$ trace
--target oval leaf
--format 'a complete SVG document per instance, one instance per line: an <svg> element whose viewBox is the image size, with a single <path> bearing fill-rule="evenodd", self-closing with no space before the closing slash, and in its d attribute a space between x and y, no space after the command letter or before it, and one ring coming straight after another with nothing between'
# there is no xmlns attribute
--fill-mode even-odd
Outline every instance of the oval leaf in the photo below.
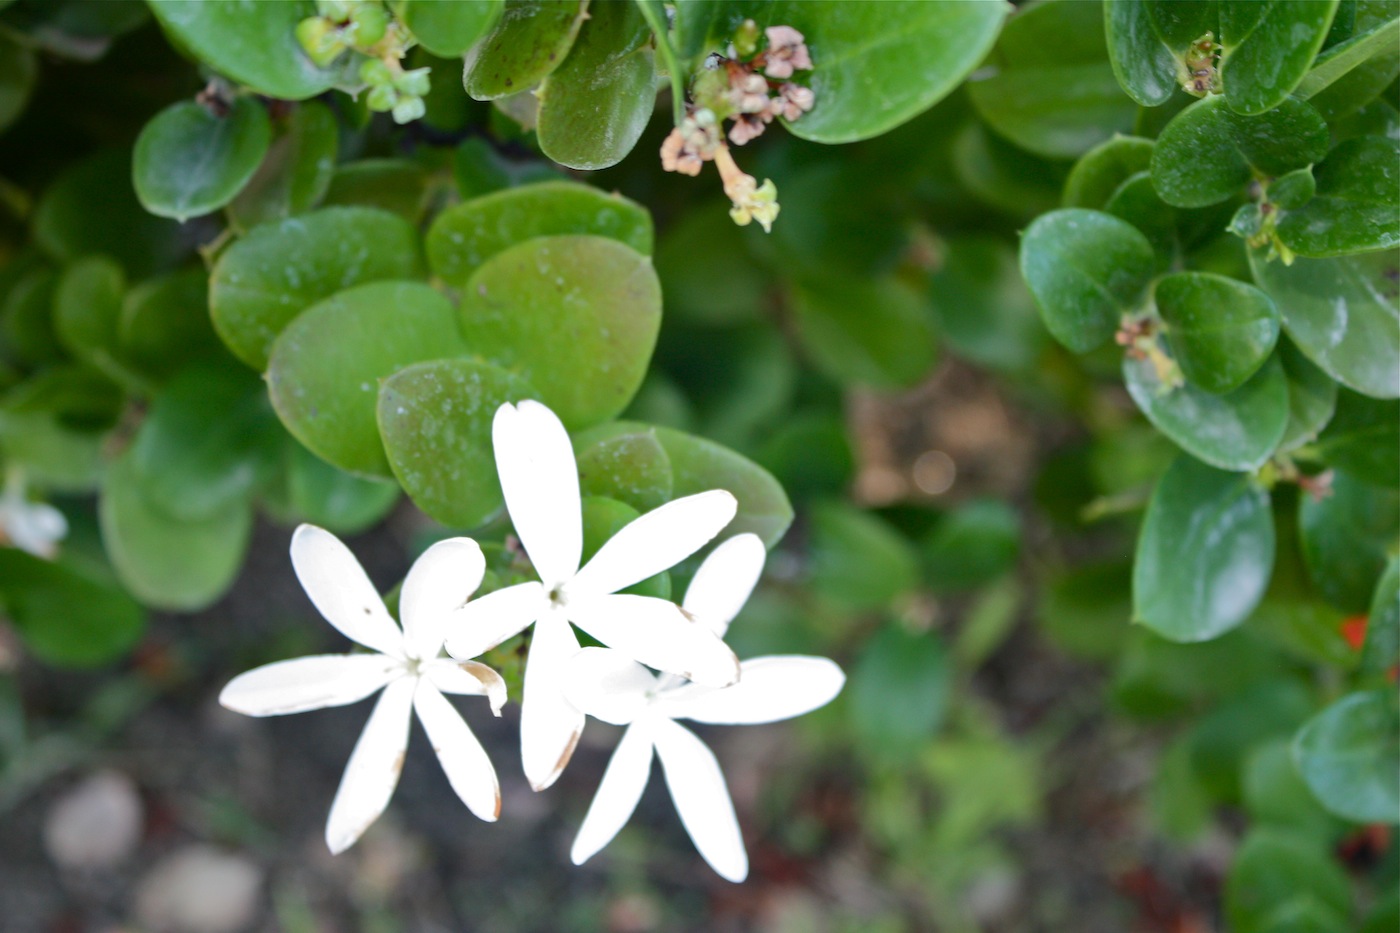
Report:
<svg viewBox="0 0 1400 933"><path fill-rule="evenodd" d="M15 548L0 548L0 605L30 651L44 663L66 667L92 667L117 660L136 644L147 622L141 608L117 587L95 580L75 567L38 558Z"/></svg>
<svg viewBox="0 0 1400 933"><path fill-rule="evenodd" d="M884 388L908 387L918 381L933 367L935 338L927 304L917 292L893 277L859 278L845 276L810 280L796 285L791 301L803 345L818 368L838 382Z"/></svg>
<svg viewBox="0 0 1400 933"><path fill-rule="evenodd" d="M1319 498L1299 496L1299 533L1304 559L1314 583L1329 602L1345 612L1361 614L1369 608L1377 581L1383 572L1400 533L1400 491L1364 483L1339 470L1333 476L1330 493Z"/></svg>
<svg viewBox="0 0 1400 933"><path fill-rule="evenodd" d="M1281 104L1303 79L1326 38L1339 0L1289 0L1285 2L1259 3L1254 0L1220 0L1220 35L1223 51L1220 69L1226 100L1235 111L1245 114L1260 114Z"/></svg>
<svg viewBox="0 0 1400 933"><path fill-rule="evenodd" d="M308 101L294 108L275 129L275 136L261 165L228 207L230 222L242 232L265 222L277 220L309 210L325 196L335 170L338 147L338 129L335 117L326 105L317 101Z"/></svg>
<svg viewBox="0 0 1400 933"><path fill-rule="evenodd" d="M1285 212L1277 224L1279 239L1300 256L1327 257L1391 248L1400 244L1400 146L1395 140L1365 136L1341 142L1314 171L1316 186L1315 196L1300 208Z"/></svg>
<svg viewBox="0 0 1400 933"><path fill-rule="evenodd" d="M471 50L466 58L463 81L467 94L478 100L491 100L530 90L563 63L587 16L588 0L505 0L503 13L490 31Z"/></svg>
<svg viewBox="0 0 1400 933"><path fill-rule="evenodd" d="M1305 782L1320 802L1332 813L1358 823L1395 823L1400 820L1400 713L1392 689L1349 694L1308 721L1298 733L1293 744L1293 757Z"/></svg>
<svg viewBox="0 0 1400 933"><path fill-rule="evenodd" d="M1188 381L1209 392L1220 394L1232 391L1254 374L1269 356L1277 340L1280 325L1279 314L1271 299L1254 286L1212 273L1189 272L1169 275L1156 282L1155 302L1166 327L1167 340Z"/></svg>
<svg viewBox="0 0 1400 933"><path fill-rule="evenodd" d="M272 135L266 109L253 97L236 98L225 114L217 114L194 100L169 106L146 125L136 142L133 160L133 183L139 200L149 212L181 221L211 212L230 202L246 186L266 154Z"/></svg>
<svg viewBox="0 0 1400 933"><path fill-rule="evenodd" d="M440 0L402 0L396 10L403 22L428 52L443 58L455 58L467 52L499 19L504 5L502 0L453 0L447 3Z"/></svg>

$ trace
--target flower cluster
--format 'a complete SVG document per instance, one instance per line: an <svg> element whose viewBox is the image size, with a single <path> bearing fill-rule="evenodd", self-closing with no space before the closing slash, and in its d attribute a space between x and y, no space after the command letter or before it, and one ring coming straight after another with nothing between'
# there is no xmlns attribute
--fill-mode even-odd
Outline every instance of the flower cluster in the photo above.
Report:
<svg viewBox="0 0 1400 933"><path fill-rule="evenodd" d="M309 58L321 68L329 67L348 50L366 56L357 72L367 91L366 106L374 112L390 112L397 123L403 124L422 117L425 112L424 98L430 89L429 68L404 70L400 62L414 42L411 35L378 0L317 0L317 15L301 20L296 29L296 37Z"/></svg>
<svg viewBox="0 0 1400 933"><path fill-rule="evenodd" d="M825 658L786 656L739 661L722 638L759 578L765 554L762 542L751 533L729 537L702 562L682 602L620 592L682 561L718 535L737 513L734 496L718 489L676 499L628 523L584 563L581 501L576 463L567 431L547 406L527 400L496 411L492 439L500 482L513 527L539 578L473 597L486 572L481 549L471 538L452 538L433 545L415 562L401 588L398 626L347 547L325 530L303 524L292 537L292 561L299 579L321 615L369 653L315 656L269 664L234 678L219 696L225 707L253 716L277 715L352 703L383 690L348 762L328 820L325 840L334 853L350 847L387 806L402 768L412 714L418 715L453 788L475 816L494 821L500 813L500 787L487 754L444 693L485 696L498 716L507 692L500 674L474 659L533 625L525 670L520 726L523 769L535 791L550 787L568 763L589 715L627 728L575 842L572 859L579 864L603 847L629 819L647 781L654 748L680 817L703 857L724 877L738 882L747 875L747 859L724 778L712 753L676 719L735 724L777 721L829 703L845 682L840 668ZM575 626L606 647L581 649Z"/></svg>
<svg viewBox="0 0 1400 933"><path fill-rule="evenodd" d="M782 24L765 29L766 47L760 49L758 27L750 20L741 25L726 57L712 56L693 87L694 102L683 120L664 141L660 151L663 169L696 177L706 161L715 161L727 195L732 202L731 217L740 226L756 221L768 232L779 211L776 187L767 178L762 185L736 165L728 145L741 146L760 136L776 117L795 122L816 104L813 90L790 80L796 71L809 71L814 67L802 33ZM733 121L726 135L723 129L724 120Z"/></svg>
<svg viewBox="0 0 1400 933"><path fill-rule="evenodd" d="M57 554L59 543L66 535L69 528L62 512L48 503L31 501L26 494L23 474L12 468L7 474L4 491L0 496L0 545L9 545L39 557L52 560Z"/></svg>

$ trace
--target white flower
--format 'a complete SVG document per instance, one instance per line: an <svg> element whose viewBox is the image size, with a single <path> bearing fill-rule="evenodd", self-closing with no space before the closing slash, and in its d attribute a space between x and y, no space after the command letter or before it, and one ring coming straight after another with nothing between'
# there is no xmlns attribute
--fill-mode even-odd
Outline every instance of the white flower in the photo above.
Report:
<svg viewBox="0 0 1400 933"><path fill-rule="evenodd" d="M598 640L651 667L683 674L696 681L722 687L739 677L738 660L721 639L665 599L615 593L671 567L711 540L735 515L738 503L728 491L716 490L677 499L637 518L618 532L580 569L582 546L581 501L576 463L567 432L555 414L537 401L500 407L493 421L493 445L505 501L515 529L542 582L519 583L488 594L464 606L446 640L449 653L458 658L475 657L535 623L525 674L521 716L522 761L527 778L536 791L551 786L567 763L583 727L583 715L566 700L560 687L565 662L580 649L571 622Z"/></svg>
<svg viewBox="0 0 1400 933"><path fill-rule="evenodd" d="M374 653L311 656L265 665L236 677L221 691L220 702L229 709L252 716L281 715L358 702L383 687L383 691L349 759L329 815L325 839L333 854L350 847L385 809L396 787L406 752L412 710L416 711L454 790L471 811L483 820L494 821L500 814L500 795L496 774L484 749L444 693L487 696L496 715L506 699L505 683L495 671L482 664L439 657L450 614L467 600L483 578L485 563L478 544L467 537L436 542L416 561L400 589L401 630L390 616L380 596L351 552L332 534L318 527L302 524L293 535L291 554L296 574L317 609L336 629Z"/></svg>
<svg viewBox="0 0 1400 933"><path fill-rule="evenodd" d="M674 721L682 718L710 724L755 724L784 720L819 708L835 697L844 684L844 673L829 659L803 656L769 656L743 661L741 680L720 690L662 675L658 677L614 650L586 647L569 664L567 690L570 701L586 713L608 722L628 727L616 749L574 843L570 857L580 865L610 842L634 811L649 778L653 748L660 759L665 780L683 825L704 859L724 878L738 883L748 875L747 857L729 793L714 754L690 731ZM759 577L764 558L763 543L748 533L723 542L702 564L684 598L685 610L721 636L745 601Z"/></svg>
<svg viewBox="0 0 1400 933"><path fill-rule="evenodd" d="M0 543L8 542L17 548L39 557L53 559L57 553L57 544L67 535L68 525L63 513L47 503L30 501L25 494L23 481L16 472L11 472L0 500Z"/></svg>

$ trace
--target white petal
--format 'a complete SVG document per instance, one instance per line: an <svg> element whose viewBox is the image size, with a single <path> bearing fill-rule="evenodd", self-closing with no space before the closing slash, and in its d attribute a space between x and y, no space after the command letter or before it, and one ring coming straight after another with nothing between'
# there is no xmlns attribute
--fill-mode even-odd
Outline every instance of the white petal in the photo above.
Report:
<svg viewBox="0 0 1400 933"><path fill-rule="evenodd" d="M473 661L460 662L448 659L437 659L424 664L421 669L425 677L442 692L460 695L483 695L488 697L494 715L499 716L500 711L507 699L507 688L504 680L495 670L486 665Z"/></svg>
<svg viewBox="0 0 1400 933"><path fill-rule="evenodd" d="M403 657L403 640L401 632L388 613L379 594L354 556L344 544L330 532L312 525L303 524L296 529L291 542L291 557L296 574L307 594L326 620L348 637L362 645L395 657Z"/></svg>
<svg viewBox="0 0 1400 933"><path fill-rule="evenodd" d="M644 720L628 727L613 754L571 849L571 859L575 865L580 865L607 845L630 819L644 791L649 778L653 747L648 723Z"/></svg>
<svg viewBox="0 0 1400 933"><path fill-rule="evenodd" d="M485 750L458 712L430 682L420 681L412 703L453 789L469 810L482 820L494 821L499 818L501 801L497 776Z"/></svg>
<svg viewBox="0 0 1400 933"><path fill-rule="evenodd" d="M417 680L411 677L401 677L387 686L364 728L350 757L332 805L326 830L326 841L332 853L338 854L352 845L386 808L396 786L403 766L409 732L410 713Z"/></svg>
<svg viewBox="0 0 1400 933"><path fill-rule="evenodd" d="M638 517L620 530L598 550L567 588L569 594L578 596L611 594L672 567L706 544L734 518L738 504L732 494L722 490L712 490L672 501Z"/></svg>
<svg viewBox="0 0 1400 933"><path fill-rule="evenodd" d="M526 628L549 610L549 602L542 584L531 582L502 588L470 601L463 607L453 612L448 627L445 644L448 653L457 659L466 660L477 657Z"/></svg>
<svg viewBox="0 0 1400 933"><path fill-rule="evenodd" d="M405 648L413 658L430 659L438 656L453 611L463 606L481 583L485 569L485 561L479 545L471 538L459 537L436 542L415 561L402 586L399 604L399 614L403 624Z"/></svg>
<svg viewBox="0 0 1400 933"><path fill-rule="evenodd" d="M615 725L627 725L643 712L649 704L649 693L657 689L657 677L622 652L613 649L590 647L581 650L568 661L564 682L564 692L569 702L581 712Z"/></svg>
<svg viewBox="0 0 1400 933"><path fill-rule="evenodd" d="M30 502L17 499L8 504L13 506L5 512L3 530L17 548L39 557L51 558L57 553L57 545L68 533L68 523L63 513L53 506L42 502Z"/></svg>
<svg viewBox="0 0 1400 933"><path fill-rule="evenodd" d="M380 654L339 654L304 657L265 665L239 675L229 682L220 693L219 702L228 709L250 716L280 715L354 703L370 695L403 672L402 662Z"/></svg>
<svg viewBox="0 0 1400 933"><path fill-rule="evenodd" d="M757 535L747 533L734 536L721 543L700 565L687 590L681 606L722 638L729 624L740 611L760 578L766 557L766 549Z"/></svg>
<svg viewBox="0 0 1400 933"><path fill-rule="evenodd" d="M523 401L518 406L502 405L493 421L493 443L501 487L514 529L545 586L548 590L570 579L577 572L582 551L581 503L576 462L567 432L555 414L539 402Z"/></svg>
<svg viewBox="0 0 1400 933"><path fill-rule="evenodd" d="M699 852L717 873L731 882L742 882L747 876L748 862L737 820L722 772L713 754L701 740L688 730L669 720L659 718L655 721L653 739L673 801L683 824Z"/></svg>
<svg viewBox="0 0 1400 933"><path fill-rule="evenodd" d="M572 629L561 615L551 612L538 621L535 627L525 669L520 726L523 770L533 789L539 791L551 786L570 760L584 725L584 716L567 701L562 689L565 664L580 648Z"/></svg>
<svg viewBox="0 0 1400 933"><path fill-rule="evenodd" d="M769 656L743 661L739 682L720 690L682 688L661 701L666 715L714 724L756 724L778 721L799 716L825 705L839 693L844 684L844 674L835 663L826 658L802 656Z"/></svg>
<svg viewBox="0 0 1400 933"><path fill-rule="evenodd" d="M681 675L690 680L712 686L725 686L739 678L739 663L731 649L705 626L689 618L674 604L658 598L626 594L596 597L570 603L565 607L570 619L599 641L651 667Z"/></svg>

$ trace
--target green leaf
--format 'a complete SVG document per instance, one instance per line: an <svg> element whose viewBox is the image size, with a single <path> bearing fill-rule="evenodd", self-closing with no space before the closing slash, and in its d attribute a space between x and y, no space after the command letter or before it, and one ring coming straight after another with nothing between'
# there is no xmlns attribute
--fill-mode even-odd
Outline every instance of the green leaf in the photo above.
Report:
<svg viewBox="0 0 1400 933"><path fill-rule="evenodd" d="M471 351L523 377L572 431L615 417L627 406L645 376L661 321L661 289L649 258L615 240L594 236L551 236L525 241L496 254L472 276L463 293L460 309L461 331Z"/></svg>
<svg viewBox="0 0 1400 933"><path fill-rule="evenodd" d="M1167 340L1188 381L1211 393L1223 394L1233 391L1259 370L1274 348L1280 329L1279 313L1268 295L1251 285L1211 273L1189 272L1166 275L1155 284L1155 302L1166 327Z"/></svg>
<svg viewBox="0 0 1400 933"><path fill-rule="evenodd" d="M788 417L770 432L757 453L757 461L774 475L788 495L799 502L816 498L841 496L851 485L855 474L855 455L843 421L836 415L823 412L806 412Z"/></svg>
<svg viewBox="0 0 1400 933"><path fill-rule="evenodd" d="M1386 674L1400 665L1400 558L1392 558L1376 588L1369 613L1361 663L1362 669L1372 674Z"/></svg>
<svg viewBox="0 0 1400 933"><path fill-rule="evenodd" d="M1299 531L1304 557L1311 576L1321 593L1329 602L1348 613L1364 613L1370 605L1375 586L1386 566L1400 534L1400 491L1368 485L1339 470L1333 477L1330 494L1318 499L1305 495L1299 499Z"/></svg>
<svg viewBox="0 0 1400 933"><path fill-rule="evenodd" d="M1256 282L1273 298L1281 313L1284 329L1303 352L1332 377L1355 391L1378 398L1400 397L1400 296L1394 281L1400 270L1400 251L1393 250L1327 259L1297 259L1290 265L1266 260L1263 249L1250 251L1250 263Z"/></svg>
<svg viewBox="0 0 1400 933"><path fill-rule="evenodd" d="M1020 521L1015 511L1004 502L988 499L969 501L942 518L921 544L926 584L935 592L955 592L984 586L1009 572L1015 565L1021 538Z"/></svg>
<svg viewBox="0 0 1400 933"><path fill-rule="evenodd" d="M484 523L503 506L503 500L492 449L492 422L497 409L503 404L537 396L523 379L495 366L466 359L447 359L421 363L395 372L379 386L378 426L392 471L415 504L430 517L450 527L474 528Z"/></svg>
<svg viewBox="0 0 1400 933"><path fill-rule="evenodd" d="M673 497L678 498L711 489L726 489L738 499L738 516L724 529L723 538L746 532L757 534L770 549L779 541L792 521L792 508L783 489L766 470L732 450L708 440L670 428L656 427L651 429L672 463Z"/></svg>
<svg viewBox="0 0 1400 933"><path fill-rule="evenodd" d="M272 137L266 109L256 98L246 96L235 99L224 115L194 101L183 101L166 108L146 125L137 140L133 158L133 185L143 206L152 213L181 221L211 212L229 203L250 180L266 153Z"/></svg>
<svg viewBox="0 0 1400 933"><path fill-rule="evenodd" d="M209 305L215 328L231 352L258 370L266 368L272 342L301 311L345 288L374 281L413 278L421 274L422 267L416 231L400 217L381 210L361 207L328 208L256 228L226 250L212 269L209 285Z"/></svg>
<svg viewBox="0 0 1400 933"><path fill-rule="evenodd" d="M1400 162L1400 144L1393 140L1363 136L1340 143L1315 170L1316 196L1298 209L1285 212L1278 222L1277 236L1299 256L1326 257L1384 249L1400 245L1400 174L1396 167Z"/></svg>
<svg viewBox="0 0 1400 933"><path fill-rule="evenodd" d="M1166 103L1178 89L1178 74L1179 60L1173 49L1167 46L1154 28L1152 12L1153 0L1112 0L1103 4L1104 22L1109 58L1118 82L1131 98L1143 106L1154 107Z"/></svg>
<svg viewBox="0 0 1400 933"><path fill-rule="evenodd" d="M654 111L655 70L648 41L652 36L636 3L603 2L592 6L588 20L566 58L543 82L538 92L539 106L536 128L541 151L552 160L574 169L595 170L611 166L622 160L633 148Z"/></svg>
<svg viewBox="0 0 1400 933"><path fill-rule="evenodd" d="M293 439L287 439L285 459L287 504L296 517L294 521L305 521L325 528L337 534L353 534L361 532L376 524L390 512L399 499L400 491L397 483L363 479L340 470L322 460Z"/></svg>
<svg viewBox="0 0 1400 933"><path fill-rule="evenodd" d="M202 268L190 268L143 281L129 290L124 299L119 331L121 357L139 371L158 380L163 380L194 359L211 357L220 353L218 340L212 329L208 311L206 274Z"/></svg>
<svg viewBox="0 0 1400 933"><path fill-rule="evenodd" d="M1160 431L1196 458L1226 471L1252 471L1263 465L1275 451L1289 422L1288 386L1281 365L1272 359L1240 387L1225 395L1211 394L1188 383L1174 388L1162 383L1151 361L1124 356L1123 374L1126 387L1138 407Z"/></svg>
<svg viewBox="0 0 1400 933"><path fill-rule="evenodd" d="M917 556L909 542L897 531L877 516L839 501L816 503L810 510L810 538L808 548L808 584L814 593L849 611L867 611L884 607L916 586L919 578Z"/></svg>
<svg viewBox="0 0 1400 933"><path fill-rule="evenodd" d="M468 94L478 100L492 100L528 90L536 85L562 64L587 17L588 0L505 0L503 12L492 28L472 49L466 60L463 82Z"/></svg>
<svg viewBox="0 0 1400 933"><path fill-rule="evenodd" d="M423 216L429 179L422 165L410 159L396 158L361 159L337 166L323 200L323 206L350 205L375 208L397 214L411 224L417 225Z"/></svg>
<svg viewBox="0 0 1400 933"><path fill-rule="evenodd" d="M733 222L724 207L718 204L691 210L678 218L659 243L655 258L658 275L662 283L667 320L707 326L724 326L758 320L767 305L772 284L768 273L752 258L741 238L735 235Z"/></svg>
<svg viewBox="0 0 1400 933"><path fill-rule="evenodd" d="M581 493L585 496L600 496L623 502L639 512L647 512L673 499L673 476L670 458L656 437L650 433L615 434L581 446L577 441L586 436L586 431L574 439Z"/></svg>
<svg viewBox="0 0 1400 933"><path fill-rule="evenodd" d="M1337 383L1305 357L1290 340L1284 339L1278 344L1278 355L1288 381L1289 405L1289 422L1278 448L1280 453L1286 453L1314 440L1332 418L1337 405L1338 389Z"/></svg>
<svg viewBox="0 0 1400 933"><path fill-rule="evenodd" d="M1028 220L1057 206L1063 182L1062 164L1032 154L1005 140L977 121L969 121L954 135L951 156L956 181L978 200L1016 218ZM784 200L789 201L788 186L784 187ZM848 232L847 239L859 239ZM784 206L787 211L791 214L791 206Z"/></svg>
<svg viewBox="0 0 1400 933"><path fill-rule="evenodd" d="M1296 902L1323 913L1333 925L1331 929L1344 929L1351 912L1352 886L1345 873L1322 844L1279 828L1266 827L1252 830L1237 852L1226 879L1224 897L1225 915L1232 933L1281 933L1272 921L1282 908L1301 909L1291 906Z"/></svg>
<svg viewBox="0 0 1400 933"><path fill-rule="evenodd" d="M147 619L139 606L122 590L93 578L75 566L45 560L12 548L0 548L0 605L29 650L44 663L62 667L94 667L114 662L132 648L143 634Z"/></svg>
<svg viewBox="0 0 1400 933"><path fill-rule="evenodd" d="M450 285L464 289L474 273L492 256L534 237L583 234L614 239L645 255L653 250L652 220L646 208L626 198L571 181L554 181L501 190L457 205L440 213L427 233L426 246L431 271Z"/></svg>
<svg viewBox="0 0 1400 933"><path fill-rule="evenodd" d="M1118 328L1123 315L1137 310L1154 266L1152 246L1138 230L1118 218L1095 211L1073 208L1051 212L1036 219L1021 237L1020 268L1052 336L1074 352L1085 353L1109 342Z"/></svg>
<svg viewBox="0 0 1400 933"><path fill-rule="evenodd" d="M252 524L252 510L245 501L237 501L199 521L183 522L168 516L157 504L163 492L147 485L135 470L133 458L123 457L113 463L107 472L99 501L99 514L104 545L122 583L142 602L154 608L179 611L196 611L213 603L230 587L241 566Z"/></svg>
<svg viewBox="0 0 1400 933"><path fill-rule="evenodd" d="M1375 400L1343 389L1337 395L1334 417L1316 444L1317 456L1330 466L1338 468L1361 480L1385 487L1400 487L1400 402Z"/></svg>
<svg viewBox="0 0 1400 933"><path fill-rule="evenodd" d="M1149 168L1154 142L1140 137L1116 135L1087 152L1076 162L1065 183L1062 206L1102 210L1118 187L1130 177ZM1104 5L1106 10L1143 5L1141 0L1115 0Z"/></svg>
<svg viewBox="0 0 1400 933"><path fill-rule="evenodd" d="M104 256L92 256L77 261L64 270L56 288L53 307L54 327L60 340L69 352L106 372L112 367L119 367L116 357L126 280L121 268L116 262Z"/></svg>
<svg viewBox="0 0 1400 933"><path fill-rule="evenodd" d="M1270 825L1288 828L1320 840L1329 840L1335 830L1335 822L1318 803L1299 774L1290 754L1290 743L1284 738L1254 748L1245 761L1241 782L1245 809L1251 819L1257 824Z"/></svg>
<svg viewBox="0 0 1400 933"><path fill-rule="evenodd" d="M89 395L100 392L100 399L120 404L122 399L108 382L90 371L69 367L55 367L47 370L9 391L0 402L0 446L7 462L23 467L27 480L40 487L60 491L86 492L94 488L102 469L103 434L85 424L74 424L64 405L54 404L53 395ZM84 404L82 421L92 420L92 406Z"/></svg>
<svg viewBox="0 0 1400 933"><path fill-rule="evenodd" d="M1279 739L1288 739L1315 709L1312 693L1295 676L1277 676L1240 689L1235 671L1227 671L1226 697L1200 717L1190 734L1190 749L1193 768L1202 783L1219 802L1239 803L1243 795L1242 781L1245 762L1253 749Z"/></svg>
<svg viewBox="0 0 1400 933"><path fill-rule="evenodd" d="M64 349L56 331L53 310L56 286L58 277L52 269L41 266L30 271L16 282L0 306L0 338L8 356L22 365L39 367L60 361L64 358Z"/></svg>
<svg viewBox="0 0 1400 933"><path fill-rule="evenodd" d="M265 95L290 100L311 98L341 83L338 68L319 68L307 57L295 35L295 28L302 19L317 15L315 5L307 0L282 0L278 2L249 4L240 0L149 0L151 9L165 30L181 45L218 72Z"/></svg>
<svg viewBox="0 0 1400 933"><path fill-rule="evenodd" d="M1400 41L1400 18L1389 18L1365 31L1326 49L1314 59L1311 68L1294 90L1294 95L1303 100L1310 99L1359 67L1375 59L1392 55Z"/></svg>
<svg viewBox="0 0 1400 933"><path fill-rule="evenodd" d="M1400 819L1400 713L1392 689L1349 694L1308 721L1298 733L1293 743L1293 755L1302 777L1318 800L1332 813L1358 823L1397 823Z"/></svg>
<svg viewBox="0 0 1400 933"><path fill-rule="evenodd" d="M273 346L267 374L269 390L276 413L291 433L314 453L341 469L368 476L390 476L390 467L378 429L377 410L380 382L413 363L464 356L469 352L458 331L454 309L445 297L425 284L413 282L374 282L342 291L304 312L288 325Z"/></svg>
<svg viewBox="0 0 1400 933"><path fill-rule="evenodd" d="M915 758L941 726L952 688L953 670L947 651L933 632L914 634L893 623L886 623L869 641L852 669L846 693L852 728L857 740L879 758L898 761Z"/></svg>
<svg viewBox="0 0 1400 933"><path fill-rule="evenodd" d="M1133 574L1133 617L1161 636L1179 643L1211 640L1242 624L1262 599L1273 569L1275 538L1268 494L1249 476L1216 470L1188 457L1179 457L1163 476L1153 494L1140 532Z"/></svg>
<svg viewBox="0 0 1400 933"><path fill-rule="evenodd" d="M1242 114L1261 114L1283 103L1304 78L1326 37L1339 0L1288 0L1281 2L1259 3L1255 0L1219 0L1220 18L1220 40L1223 47L1220 69L1225 99L1233 110Z"/></svg>
<svg viewBox="0 0 1400 933"><path fill-rule="evenodd" d="M1232 112L1222 97L1214 96L1198 101L1177 115L1161 132L1151 158L1151 177L1160 195L1169 204L1180 207L1203 207L1220 202L1238 194L1257 172L1266 176L1278 176L1321 160L1326 153L1329 139L1326 124L1312 107L1297 100L1285 100L1281 106L1257 116L1247 116Z"/></svg>
<svg viewBox="0 0 1400 933"><path fill-rule="evenodd" d="M886 388L907 387L919 381L931 369L934 359L934 335L927 307L917 292L892 276L864 279L843 276L802 281L794 285L792 305L803 346L819 369L839 382Z"/></svg>
<svg viewBox="0 0 1400 933"><path fill-rule="evenodd" d="M127 454L144 490L159 490L161 509L176 520L199 521L249 501L254 490L271 473L280 450L282 434L267 399L261 380L246 370L203 366L189 367L170 380L155 399Z"/></svg>
<svg viewBox="0 0 1400 933"><path fill-rule="evenodd" d="M325 196L335 172L338 143L338 129L334 115L326 105L317 101L309 101L296 106L275 128L275 135L261 164L242 190L227 206L231 224L245 232L261 223L278 220L310 210Z"/></svg>
<svg viewBox="0 0 1400 933"><path fill-rule="evenodd" d="M446 58L459 57L468 51L499 20L504 5L502 0L453 0L449 3L438 0L400 0L397 10L398 16L425 48L435 55Z"/></svg>
<svg viewBox="0 0 1400 933"><path fill-rule="evenodd" d="M1104 212L1128 222L1144 234L1154 248L1155 270L1163 273L1177 264L1181 249L1178 240L1179 212L1161 199L1152 183L1149 172L1143 171L1131 176L1118 187L1104 206Z"/></svg>
<svg viewBox="0 0 1400 933"><path fill-rule="evenodd" d="M1111 67L1104 37L1104 14L1099 3L1076 0L1049 0L1018 11L1008 22L988 61L993 70L988 78L968 83L971 100L987 123L1000 134L1033 153L1054 158L1075 158L1117 133L1131 130L1138 108L1123 93Z"/></svg>
<svg viewBox="0 0 1400 933"><path fill-rule="evenodd" d="M17 119L24 110L32 93L38 69L35 53L8 36L2 36L0 40L0 131L4 130Z"/></svg>
<svg viewBox="0 0 1400 933"><path fill-rule="evenodd" d="M1106 661L1116 658L1123 650L1130 630L1128 624L1132 616L1131 593L1131 567L1127 562L1114 561L1080 566L1052 579L1040 589L1041 597L1036 617L1043 631L1058 648L1071 656L1092 660Z"/></svg>
<svg viewBox="0 0 1400 933"><path fill-rule="evenodd" d="M1032 297L1020 275L1014 249L1004 240L982 235L969 235L946 239L942 251L943 264L930 276L929 295L934 319L940 333L958 355L984 366L1009 371L1025 371L1035 363L1046 343Z"/></svg>

